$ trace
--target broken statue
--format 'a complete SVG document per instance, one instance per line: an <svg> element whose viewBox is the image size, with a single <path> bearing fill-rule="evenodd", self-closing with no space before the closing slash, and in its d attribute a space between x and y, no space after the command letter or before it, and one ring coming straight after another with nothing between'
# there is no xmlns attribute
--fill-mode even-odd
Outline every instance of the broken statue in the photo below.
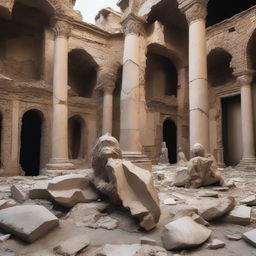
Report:
<svg viewBox="0 0 256 256"><path fill-rule="evenodd" d="M122 154L117 140L108 134L106 134L98 139L93 151L92 165L94 172L91 181L99 192L108 196L112 203L118 204L129 210L132 216L139 220L139 225L146 230L150 230L154 228L158 222L161 214L160 209L159 200L156 189L155 189L151 173L147 170L140 168L128 161L122 159Z"/></svg>

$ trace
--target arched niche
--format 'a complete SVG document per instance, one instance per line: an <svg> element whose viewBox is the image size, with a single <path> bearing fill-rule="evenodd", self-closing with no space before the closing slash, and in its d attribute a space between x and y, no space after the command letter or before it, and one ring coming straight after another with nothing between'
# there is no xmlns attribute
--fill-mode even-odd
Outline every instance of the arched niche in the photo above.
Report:
<svg viewBox="0 0 256 256"><path fill-rule="evenodd" d="M146 88L146 99L149 100L153 98L158 98L168 96L177 96L177 92L178 76L176 68L172 61L167 57L163 55L159 54L155 52L148 51L147 55L146 68L145 78Z"/></svg>
<svg viewBox="0 0 256 256"><path fill-rule="evenodd" d="M211 26L218 23L246 10L247 9L255 5L255 0L227 0L223 1L217 0L210 0L208 4L208 5L207 26Z"/></svg>
<svg viewBox="0 0 256 256"><path fill-rule="evenodd" d="M208 74L208 80L210 85L215 87L216 86L220 86L233 81L235 80L235 78L233 74L233 69L230 65L232 58L231 54L221 48L216 48L209 53L207 58Z"/></svg>
<svg viewBox="0 0 256 256"><path fill-rule="evenodd" d="M76 96L89 98L92 97L94 89L96 85L97 79L98 65L95 61L92 56L82 49L74 49L69 52L68 57L68 83L71 88L72 94Z"/></svg>
<svg viewBox="0 0 256 256"><path fill-rule="evenodd" d="M26 176L34 176L39 175L40 165L41 138L42 134L42 126L44 118L42 112L36 109L32 109L25 112L22 118L21 130L20 137L20 165Z"/></svg>

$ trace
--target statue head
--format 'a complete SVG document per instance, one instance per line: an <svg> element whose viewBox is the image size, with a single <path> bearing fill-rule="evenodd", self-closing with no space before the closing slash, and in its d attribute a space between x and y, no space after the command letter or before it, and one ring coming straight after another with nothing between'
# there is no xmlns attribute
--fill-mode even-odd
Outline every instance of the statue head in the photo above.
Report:
<svg viewBox="0 0 256 256"><path fill-rule="evenodd" d="M196 144L195 143L191 149L191 152L193 157L205 157L205 150L203 146L201 144L197 143Z"/></svg>
<svg viewBox="0 0 256 256"><path fill-rule="evenodd" d="M122 155L119 143L116 139L109 134L107 133L99 138L97 141L92 153L92 166L95 171L100 168L104 167L106 164L109 158L120 159L122 158Z"/></svg>

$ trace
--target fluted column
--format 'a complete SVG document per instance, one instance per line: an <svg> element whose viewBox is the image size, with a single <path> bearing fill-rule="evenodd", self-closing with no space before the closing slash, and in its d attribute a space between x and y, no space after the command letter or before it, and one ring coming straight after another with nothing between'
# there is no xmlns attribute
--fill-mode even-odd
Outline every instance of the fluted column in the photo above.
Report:
<svg viewBox="0 0 256 256"><path fill-rule="evenodd" d="M112 134L112 130L113 114L112 116L113 110L113 93L114 87L103 87L104 96L103 97L103 114L102 129L102 133L103 135L107 133L108 133Z"/></svg>
<svg viewBox="0 0 256 256"><path fill-rule="evenodd" d="M140 52L139 53L140 45L140 35L143 28L143 24L141 20L132 14L129 14L126 18L122 23L125 35L124 49L123 64L123 75L122 79L121 100L120 137L120 143L123 154L141 154L140 132L139 129L139 86L140 66L139 62Z"/></svg>
<svg viewBox="0 0 256 256"><path fill-rule="evenodd" d="M186 16L189 26L189 96L190 118L190 148L196 143L202 144L207 152L209 149L209 129L208 106L208 92L207 69L206 35L205 21L207 13L207 6L208 0L185 0L178 6Z"/></svg>
<svg viewBox="0 0 256 256"><path fill-rule="evenodd" d="M68 157L68 105L67 107L68 94L68 38L71 30L69 25L66 21L56 20L53 25L53 29L55 34L54 63L53 78L53 102L52 125L52 142L51 146L52 152L50 163L47 165L48 169L72 169L74 165L70 163Z"/></svg>
<svg viewBox="0 0 256 256"><path fill-rule="evenodd" d="M241 86L241 109L242 131L243 154L243 156L240 165L255 165L256 163L255 153L254 134L254 128L253 109L252 92L252 88L251 84L253 79L253 73L247 72L246 72L236 77L239 82Z"/></svg>

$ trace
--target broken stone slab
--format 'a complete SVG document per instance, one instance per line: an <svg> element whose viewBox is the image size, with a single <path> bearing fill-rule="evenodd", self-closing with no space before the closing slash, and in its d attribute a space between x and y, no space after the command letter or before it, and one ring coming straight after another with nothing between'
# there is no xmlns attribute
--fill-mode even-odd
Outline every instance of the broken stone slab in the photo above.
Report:
<svg viewBox="0 0 256 256"><path fill-rule="evenodd" d="M211 197L218 198L219 196L218 192L214 191L209 191L201 190L203 191L199 191L199 197Z"/></svg>
<svg viewBox="0 0 256 256"><path fill-rule="evenodd" d="M221 186L223 187L216 187L212 189L215 191L224 192L229 190L229 187L223 186L225 187Z"/></svg>
<svg viewBox="0 0 256 256"><path fill-rule="evenodd" d="M48 191L48 187L49 181L47 181L43 180L43 181L36 182L29 191L28 194L29 198L32 199L50 199L51 197L50 193Z"/></svg>
<svg viewBox="0 0 256 256"><path fill-rule="evenodd" d="M88 179L84 175L76 174L72 174L68 175L60 176L54 178L49 182L48 187L48 191L52 198L59 204L69 208L73 206L78 203L85 203L98 200L99 196L95 190L95 189L91 187Z"/></svg>
<svg viewBox="0 0 256 256"><path fill-rule="evenodd" d="M5 235L1 235L0 238L0 242L3 242L8 240L11 236L11 234L7 234Z"/></svg>
<svg viewBox="0 0 256 256"><path fill-rule="evenodd" d="M7 232L12 234L28 242L33 242L53 229L59 225L59 220L49 211L45 207L37 205L23 205L21 206L16 206L1 210L0 211L0 227Z"/></svg>
<svg viewBox="0 0 256 256"><path fill-rule="evenodd" d="M176 205L177 204L175 200L176 199L170 198L166 199L164 201L165 206L166 205Z"/></svg>
<svg viewBox="0 0 256 256"><path fill-rule="evenodd" d="M199 214L201 217L207 221L211 221L211 220L219 218L225 215L231 211L234 208L235 204L235 199L232 197L224 197L226 198L215 199L213 198L202 201L200 202L199 200L197 203Z"/></svg>
<svg viewBox="0 0 256 256"><path fill-rule="evenodd" d="M18 186L14 185L11 188L11 195L14 200L21 204L27 199L27 196Z"/></svg>
<svg viewBox="0 0 256 256"><path fill-rule="evenodd" d="M241 225L248 225L250 224L251 216L251 208L243 205L238 205L240 206L236 206L224 219L224 221L229 223Z"/></svg>
<svg viewBox="0 0 256 256"><path fill-rule="evenodd" d="M168 250L185 249L195 247L200 245L206 241L210 236L212 232L212 231L204 226L197 223L190 217L183 217L167 224L164 229L161 236L164 247Z"/></svg>
<svg viewBox="0 0 256 256"><path fill-rule="evenodd" d="M242 234L238 233L232 233L234 234L230 233L232 234L226 234L226 236L229 240L233 241L237 241L241 240L242 236Z"/></svg>
<svg viewBox="0 0 256 256"><path fill-rule="evenodd" d="M210 249L217 249L224 248L226 245L224 242L218 239L213 239L208 245L207 243L207 248Z"/></svg>
<svg viewBox="0 0 256 256"><path fill-rule="evenodd" d="M240 200L240 204L245 204L249 206L255 206L256 204L256 196L255 195L251 195L242 200Z"/></svg>
<svg viewBox="0 0 256 256"><path fill-rule="evenodd" d="M7 200L0 200L0 210L15 206L16 206L16 202L15 201Z"/></svg>
<svg viewBox="0 0 256 256"><path fill-rule="evenodd" d="M98 256L135 256L136 252L141 248L141 245L139 244L130 244L132 245L123 244L117 245L107 244L95 255Z"/></svg>
<svg viewBox="0 0 256 256"><path fill-rule="evenodd" d="M178 187L185 186L189 181L190 177L188 172L188 168L186 167L180 167L176 169L176 173L174 179L173 185Z"/></svg>
<svg viewBox="0 0 256 256"><path fill-rule="evenodd" d="M149 245L156 246L157 245L157 241L149 238L147 237L141 237L140 239L140 243L146 245L144 244Z"/></svg>
<svg viewBox="0 0 256 256"><path fill-rule="evenodd" d="M89 244L90 243L88 238L83 234L80 234L70 238L63 241L53 249L54 252L60 255L71 256L77 255L77 253L78 253L88 246Z"/></svg>
<svg viewBox="0 0 256 256"><path fill-rule="evenodd" d="M194 212L191 216L192 219L199 224L206 226L209 226L209 223L202 218L202 217L195 213Z"/></svg>
<svg viewBox="0 0 256 256"><path fill-rule="evenodd" d="M158 246L149 245L145 244L143 244L139 250L138 250L134 256L151 256L149 255L156 256L168 256L168 255L167 251L163 248Z"/></svg>
<svg viewBox="0 0 256 256"><path fill-rule="evenodd" d="M253 230L246 232L242 235L242 237L245 241L249 243L255 247L256 247L256 229L253 229Z"/></svg>

